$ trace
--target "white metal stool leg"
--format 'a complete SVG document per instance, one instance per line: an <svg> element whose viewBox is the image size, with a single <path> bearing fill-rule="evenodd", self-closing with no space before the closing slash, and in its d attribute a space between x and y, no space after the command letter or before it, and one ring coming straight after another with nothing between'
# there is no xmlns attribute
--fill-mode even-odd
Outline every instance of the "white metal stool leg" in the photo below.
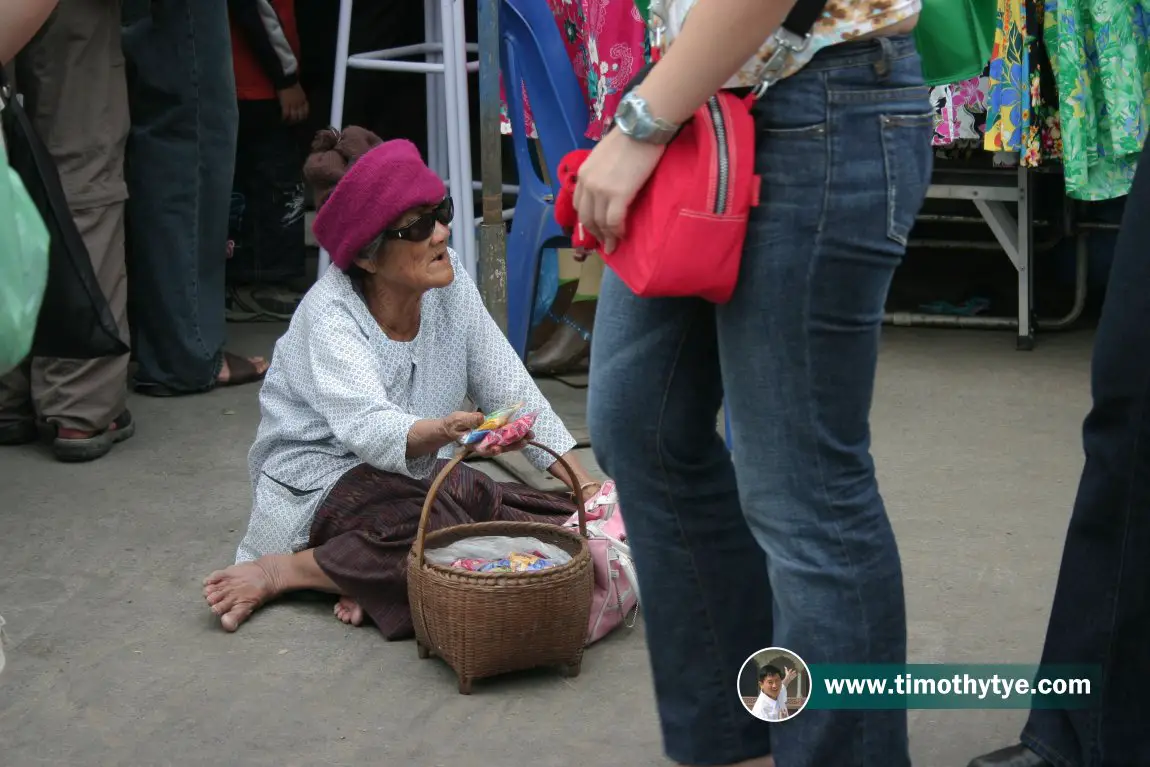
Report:
<svg viewBox="0 0 1150 767"><path fill-rule="evenodd" d="M456 221L451 234L452 245L463 259L466 268L467 262L464 214L471 200L469 172L465 177L462 167L460 125L468 117L459 110L457 81L463 71L458 58L460 54L455 44L453 0L438 0L440 4L440 16L443 46L446 117L445 132L447 136L448 162L451 171L447 180L450 193L456 203Z"/></svg>
<svg viewBox="0 0 1150 767"><path fill-rule="evenodd" d="M342 128L345 95L352 7L352 0L341 0L337 33L335 69L333 81L332 102L330 116L330 125L338 130ZM330 257L326 250L320 248L317 278L322 276L330 264Z"/></svg>
<svg viewBox="0 0 1150 767"><path fill-rule="evenodd" d="M341 0L337 35L336 56L330 117L330 125L338 130L342 127L349 53L349 45L352 7L352 0Z"/></svg>
<svg viewBox="0 0 1150 767"><path fill-rule="evenodd" d="M459 161L455 175L459 176L463 202L459 225L462 230L462 255L466 269L474 278L478 278L477 263L478 259L471 150L470 120L467 42L463 0L452 0L453 12L453 23L445 26L445 32L450 27L454 34L452 45L460 65L452 69L453 75L448 82L454 82L456 108L459 115L457 137L459 148ZM447 96L450 101L453 94L449 91Z"/></svg>
<svg viewBox="0 0 1150 767"><path fill-rule="evenodd" d="M428 166L445 179L448 173L446 137L444 130L446 126L443 81L438 77L429 76L425 78L427 103L426 107L428 148ZM424 1L424 26L427 42L436 45L442 44L442 35L438 1ZM428 52L427 59L429 63L443 65L443 57L441 51Z"/></svg>

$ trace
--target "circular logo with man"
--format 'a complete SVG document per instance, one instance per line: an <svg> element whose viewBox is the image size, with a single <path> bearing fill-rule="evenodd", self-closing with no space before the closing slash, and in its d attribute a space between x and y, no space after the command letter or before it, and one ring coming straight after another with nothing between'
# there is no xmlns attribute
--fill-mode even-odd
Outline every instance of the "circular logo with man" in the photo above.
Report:
<svg viewBox="0 0 1150 767"><path fill-rule="evenodd" d="M756 652L745 661L739 675L738 690L741 699L750 714L763 721L772 722L784 721L797 715L806 705L809 698L811 681L808 666L797 654L785 648L771 647Z"/></svg>

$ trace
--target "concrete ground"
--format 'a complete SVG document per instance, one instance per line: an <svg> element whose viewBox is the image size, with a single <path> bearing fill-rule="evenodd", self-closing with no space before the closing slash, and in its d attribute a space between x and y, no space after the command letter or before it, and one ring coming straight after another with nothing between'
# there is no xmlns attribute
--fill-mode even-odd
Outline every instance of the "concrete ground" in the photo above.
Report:
<svg viewBox="0 0 1150 767"><path fill-rule="evenodd" d="M178 400L131 399L139 434L101 462L78 466L57 465L43 448L4 449L0 456L0 612L8 621L8 666L0 679L0 765L82 767L219 765L272 766L519 764L537 767L614 764L636 767L664 766L641 628L617 635L589 650L578 679L539 672L482 684L471 697L459 696L450 670L437 661L418 661L413 643L386 643L372 629L350 629L335 621L328 602L297 601L269 607L233 636L218 630L199 594L204 574L230 562L248 515L249 494L245 458L259 418L254 386ZM1009 334L896 329L886 334L874 412L875 450L884 494L899 538L907 582L912 662L1036 662L1081 461L1080 424L1088 405L1089 333L1043 336L1035 353L1018 353ZM916 766L961 767L977 752L1015 740L1024 711L911 711L910 726ZM238 351L270 353L276 327L232 327ZM547 386L563 411L577 410L582 392L552 383Z"/></svg>

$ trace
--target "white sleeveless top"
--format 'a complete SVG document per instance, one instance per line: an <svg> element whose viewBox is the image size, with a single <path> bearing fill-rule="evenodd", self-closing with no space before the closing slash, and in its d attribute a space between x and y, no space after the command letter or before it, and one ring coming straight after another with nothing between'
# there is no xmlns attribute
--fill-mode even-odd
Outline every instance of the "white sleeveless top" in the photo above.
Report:
<svg viewBox="0 0 1150 767"><path fill-rule="evenodd" d="M793 55L782 72L782 77L790 76L801 69L822 49L872 33L896 24L921 13L922 0L829 0L821 18L817 21L812 31L810 43L803 52ZM765 42L758 52L724 87L728 88L753 87L759 83L759 71L776 46L772 39ZM698 0L664 0L667 45L671 44L682 29L691 9Z"/></svg>

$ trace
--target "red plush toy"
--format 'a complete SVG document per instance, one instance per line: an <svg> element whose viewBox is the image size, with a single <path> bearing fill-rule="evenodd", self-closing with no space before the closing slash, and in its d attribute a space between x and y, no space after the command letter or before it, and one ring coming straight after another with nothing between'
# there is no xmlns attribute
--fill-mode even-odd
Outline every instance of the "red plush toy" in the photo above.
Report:
<svg viewBox="0 0 1150 767"><path fill-rule="evenodd" d="M571 236L573 248L592 250L598 248L599 244L590 233L586 232L579 222L574 205L573 198L578 178L578 169L590 154L591 150L581 149L570 152L563 158L558 167L558 176L560 184L560 190L555 202L555 216L557 223Z"/></svg>

